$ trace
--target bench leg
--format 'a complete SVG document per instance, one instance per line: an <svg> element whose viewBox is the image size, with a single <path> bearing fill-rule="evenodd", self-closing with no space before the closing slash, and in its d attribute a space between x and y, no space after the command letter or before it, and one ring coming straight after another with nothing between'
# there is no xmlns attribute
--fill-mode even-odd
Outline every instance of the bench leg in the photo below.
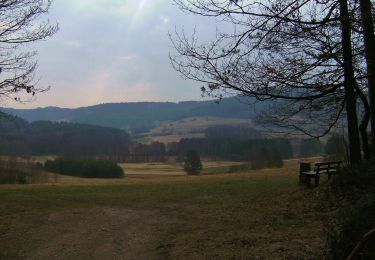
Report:
<svg viewBox="0 0 375 260"><path fill-rule="evenodd" d="M310 181L310 180L309 176L308 176L301 174L299 176L299 184L302 185L309 185Z"/></svg>

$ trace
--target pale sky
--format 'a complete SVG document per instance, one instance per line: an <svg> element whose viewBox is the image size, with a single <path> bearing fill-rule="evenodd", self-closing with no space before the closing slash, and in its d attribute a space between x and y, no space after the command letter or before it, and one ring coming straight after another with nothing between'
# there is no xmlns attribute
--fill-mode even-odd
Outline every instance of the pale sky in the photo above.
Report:
<svg viewBox="0 0 375 260"><path fill-rule="evenodd" d="M202 35L215 32L215 22L211 19L206 19L184 13L177 8L170 0L55 0L48 16L52 23L58 22L60 29L53 37L44 42L33 45L39 52L38 59L38 69L36 75L42 86L51 86L51 90L43 94L39 94L34 102L23 104L18 104L9 100L5 105L9 107L28 108L51 106L70 107L75 107L114 102L202 100L200 89L202 84L196 82L183 80L170 64L168 53L173 50L167 33L184 28L188 32L193 30L195 26Z"/></svg>

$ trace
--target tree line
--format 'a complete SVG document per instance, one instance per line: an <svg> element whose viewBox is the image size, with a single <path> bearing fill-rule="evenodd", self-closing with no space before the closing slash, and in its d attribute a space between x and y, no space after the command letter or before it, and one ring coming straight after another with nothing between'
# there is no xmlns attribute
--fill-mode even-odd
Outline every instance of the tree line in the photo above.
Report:
<svg viewBox="0 0 375 260"><path fill-rule="evenodd" d="M293 158L297 155L306 157L324 154L323 145L316 139L302 139L297 146L287 139L283 138L274 138L270 139L264 138L258 130L245 125L231 126L213 126L206 129L204 138L184 138L179 141L166 144L159 142L154 142L146 144L132 141L130 135L123 130L105 127L62 122L39 121L31 123L16 117L9 116L5 118L0 118L0 155L28 156L47 155L94 158L110 160L116 162L163 162L172 157L181 162L190 149L196 151L203 157L213 160L229 160L254 162L271 160L267 164L272 165L272 162L280 162L281 160Z"/></svg>
<svg viewBox="0 0 375 260"><path fill-rule="evenodd" d="M12 116L0 117L0 154L7 155L20 155L24 156L45 155L79 156L84 155L90 157L114 157L119 151L128 147L131 141L129 134L121 130L112 128L79 124L71 123L42 121L30 123L22 119Z"/></svg>
<svg viewBox="0 0 375 260"><path fill-rule="evenodd" d="M65 175L81 177L88 178L119 178L124 177L124 173L122 168L115 163L110 161L104 160L100 160L77 158L66 157L62 158L58 158L54 160L47 160L43 166L49 171Z"/></svg>

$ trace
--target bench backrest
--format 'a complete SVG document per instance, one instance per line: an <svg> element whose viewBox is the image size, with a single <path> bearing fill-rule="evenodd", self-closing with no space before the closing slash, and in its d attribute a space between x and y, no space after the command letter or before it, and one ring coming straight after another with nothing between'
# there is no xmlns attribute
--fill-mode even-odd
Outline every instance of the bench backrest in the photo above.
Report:
<svg viewBox="0 0 375 260"><path fill-rule="evenodd" d="M342 163L342 161L336 161L332 162L328 162L316 163L315 166L314 171L315 169L316 173L329 173L336 172L340 167Z"/></svg>

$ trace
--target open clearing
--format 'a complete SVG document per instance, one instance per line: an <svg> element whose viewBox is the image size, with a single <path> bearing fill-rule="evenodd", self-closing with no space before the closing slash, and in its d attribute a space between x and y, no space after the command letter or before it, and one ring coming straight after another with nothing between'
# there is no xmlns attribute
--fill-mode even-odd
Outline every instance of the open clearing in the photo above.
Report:
<svg viewBox="0 0 375 260"><path fill-rule="evenodd" d="M297 186L297 164L291 160L284 169L271 169L244 173L197 176L148 175L134 174L120 180L91 180L69 177L60 177L58 183L37 185L0 185L0 259L18 258L37 259L284 259L318 259L324 257L325 239L322 221L324 214L317 212L313 202L314 190L305 189Z"/></svg>

